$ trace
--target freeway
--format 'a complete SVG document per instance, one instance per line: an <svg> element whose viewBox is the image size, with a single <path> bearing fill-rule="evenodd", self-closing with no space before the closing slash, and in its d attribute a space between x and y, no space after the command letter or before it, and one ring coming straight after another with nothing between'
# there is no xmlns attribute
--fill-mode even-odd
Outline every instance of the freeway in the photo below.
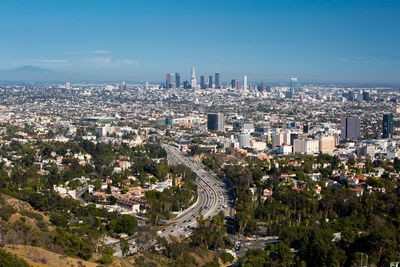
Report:
<svg viewBox="0 0 400 267"><path fill-rule="evenodd" d="M183 155L177 148L163 143L162 147L166 150L169 163L176 164L183 164L197 174L196 182L198 189L198 199L192 206L182 212L175 218L169 221L168 222L169 226L158 232L160 236L188 236L193 229L197 227L197 219L200 209L202 209L202 214L204 218L211 218L221 211L225 212L229 210L233 210L232 205L233 202L229 200L228 190L225 183L216 179L216 177L203 169L200 164L194 163Z"/></svg>
<svg viewBox="0 0 400 267"><path fill-rule="evenodd" d="M202 209L202 214L204 218L211 218L221 211L222 211L232 217L234 216L234 201L231 199L229 189L231 185L228 181L222 182L216 179L214 174L209 173L202 168L201 164L194 163L187 158L175 147L166 144L162 144L162 147L166 150L169 163L174 164L182 164L189 168L197 174L196 182L198 189L198 197L196 202L173 219L166 222L168 226L158 232L158 235L162 237L176 236L175 237L189 236L192 231L197 227L197 219L199 216L200 209ZM114 245L115 256L122 256L120 245L120 242L116 242ZM134 237L128 238L128 243L131 243L134 239Z"/></svg>

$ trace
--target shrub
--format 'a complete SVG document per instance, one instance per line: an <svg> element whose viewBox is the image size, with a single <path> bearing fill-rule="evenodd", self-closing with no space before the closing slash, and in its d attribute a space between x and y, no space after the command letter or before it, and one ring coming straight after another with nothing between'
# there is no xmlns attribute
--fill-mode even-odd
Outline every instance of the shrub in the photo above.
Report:
<svg viewBox="0 0 400 267"><path fill-rule="evenodd" d="M23 267L29 267L29 266L24 260L20 259L8 252L2 249L0 249L0 266L4 266Z"/></svg>
<svg viewBox="0 0 400 267"><path fill-rule="evenodd" d="M228 262L232 262L234 259L234 258L231 254L226 252L222 252L220 255L220 257L224 264Z"/></svg>
<svg viewBox="0 0 400 267"><path fill-rule="evenodd" d="M16 212L14 208L10 206L5 206L1 208L0 209L0 216L3 220L8 221L12 214L16 213Z"/></svg>

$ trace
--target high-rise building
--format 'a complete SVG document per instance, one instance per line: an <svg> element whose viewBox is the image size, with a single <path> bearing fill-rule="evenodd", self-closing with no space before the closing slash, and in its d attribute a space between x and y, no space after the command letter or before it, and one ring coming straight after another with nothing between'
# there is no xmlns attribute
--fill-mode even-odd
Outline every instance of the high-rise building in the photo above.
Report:
<svg viewBox="0 0 400 267"><path fill-rule="evenodd" d="M347 100L350 101L354 101L355 99L355 95L354 91L349 91L347 95Z"/></svg>
<svg viewBox="0 0 400 267"><path fill-rule="evenodd" d="M203 75L201 76L200 77L200 88L202 89L206 89L205 78Z"/></svg>
<svg viewBox="0 0 400 267"><path fill-rule="evenodd" d="M297 133L290 133L290 144L293 145L294 145L294 140L298 139L299 138L299 134Z"/></svg>
<svg viewBox="0 0 400 267"><path fill-rule="evenodd" d="M332 154L336 145L336 138L333 136L322 136L319 140L319 151L324 154Z"/></svg>
<svg viewBox="0 0 400 267"><path fill-rule="evenodd" d="M350 117L342 117L341 122L341 140L356 140L360 138L360 121L359 117L352 116Z"/></svg>
<svg viewBox="0 0 400 267"><path fill-rule="evenodd" d="M66 82L65 87L67 90L70 90L71 88L70 82Z"/></svg>
<svg viewBox="0 0 400 267"><path fill-rule="evenodd" d="M391 138L393 133L393 114L389 113L383 115L382 130L382 138Z"/></svg>
<svg viewBox="0 0 400 267"><path fill-rule="evenodd" d="M188 82L187 80L183 82L183 88L186 89L191 89L192 88L190 82L189 84L189 80Z"/></svg>
<svg viewBox="0 0 400 267"><path fill-rule="evenodd" d="M297 139L295 140L294 141L294 145L293 152L296 153L306 154L308 155L317 154L319 151L319 140L309 139Z"/></svg>
<svg viewBox="0 0 400 267"><path fill-rule="evenodd" d="M239 80L235 80L235 88L236 90L240 90L241 86L241 84Z"/></svg>
<svg viewBox="0 0 400 267"><path fill-rule="evenodd" d="M303 126L303 133L307 134L309 130L309 127L307 123L304 125Z"/></svg>
<svg viewBox="0 0 400 267"><path fill-rule="evenodd" d="M298 83L298 79L296 78L291 78L290 83L290 87L288 91L286 91L286 98L293 98L296 92L299 92Z"/></svg>
<svg viewBox="0 0 400 267"><path fill-rule="evenodd" d="M217 72L215 74L215 88L220 89L222 88L222 84L220 74L221 73Z"/></svg>
<svg viewBox="0 0 400 267"><path fill-rule="evenodd" d="M181 84L180 79L180 74L179 73L175 73L175 80L176 88L180 88Z"/></svg>
<svg viewBox="0 0 400 267"><path fill-rule="evenodd" d="M369 92L365 91L364 90L362 95L363 97L363 101L366 101L367 102L371 100L370 97L370 96Z"/></svg>
<svg viewBox="0 0 400 267"><path fill-rule="evenodd" d="M192 68L191 73L191 87L192 89L196 89L197 87L197 82L195 74L195 70L193 66Z"/></svg>
<svg viewBox="0 0 400 267"><path fill-rule="evenodd" d="M294 92L295 93L299 92L298 81L298 79L296 78L291 78L290 85L290 90L294 96Z"/></svg>
<svg viewBox="0 0 400 267"><path fill-rule="evenodd" d="M272 134L271 138L272 148L275 148L280 146L284 144L284 137L283 133L275 133L273 134Z"/></svg>
<svg viewBox="0 0 400 267"><path fill-rule="evenodd" d="M222 113L216 113L212 114L208 114L207 119L207 125L208 131L224 131L224 117Z"/></svg>
<svg viewBox="0 0 400 267"><path fill-rule="evenodd" d="M247 75L243 76L243 91L247 91L247 76L245 76Z"/></svg>
<svg viewBox="0 0 400 267"><path fill-rule="evenodd" d="M166 87L167 89L174 88L175 88L175 77L173 73L166 73Z"/></svg>
<svg viewBox="0 0 400 267"><path fill-rule="evenodd" d="M208 78L208 88L212 88L213 86L213 77L211 74Z"/></svg>
<svg viewBox="0 0 400 267"><path fill-rule="evenodd" d="M266 86L264 81L262 81L260 86L258 87L258 91L262 92L266 91Z"/></svg>
<svg viewBox="0 0 400 267"><path fill-rule="evenodd" d="M234 79L232 79L231 82L231 88L234 89L236 84L236 80Z"/></svg>
<svg viewBox="0 0 400 267"><path fill-rule="evenodd" d="M242 134L239 134L238 136L239 148L250 147L250 134L246 133Z"/></svg>
<svg viewBox="0 0 400 267"><path fill-rule="evenodd" d="M126 90L127 88L127 86L125 82L121 82L123 83L119 85L119 90Z"/></svg>

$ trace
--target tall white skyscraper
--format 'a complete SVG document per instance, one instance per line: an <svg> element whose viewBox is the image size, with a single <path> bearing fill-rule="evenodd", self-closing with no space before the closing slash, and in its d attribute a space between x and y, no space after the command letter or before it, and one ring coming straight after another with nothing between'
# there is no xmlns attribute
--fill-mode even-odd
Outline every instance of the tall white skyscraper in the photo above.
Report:
<svg viewBox="0 0 400 267"><path fill-rule="evenodd" d="M247 91L247 76L245 76L247 75L243 76L243 91Z"/></svg>
<svg viewBox="0 0 400 267"><path fill-rule="evenodd" d="M71 88L70 82L66 82L65 87L67 90L70 90Z"/></svg>
<svg viewBox="0 0 400 267"><path fill-rule="evenodd" d="M195 74L195 70L193 66L192 68L191 73L191 85L192 89L196 89L197 87L197 83Z"/></svg>

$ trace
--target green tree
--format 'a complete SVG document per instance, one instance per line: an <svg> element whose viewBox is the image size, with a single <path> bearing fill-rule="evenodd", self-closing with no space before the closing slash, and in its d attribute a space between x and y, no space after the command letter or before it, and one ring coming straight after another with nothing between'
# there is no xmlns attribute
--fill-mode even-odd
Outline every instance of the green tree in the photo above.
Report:
<svg viewBox="0 0 400 267"><path fill-rule="evenodd" d="M124 239L121 239L120 242L121 249L123 257L127 257L126 256L129 251L129 246L128 242Z"/></svg>

